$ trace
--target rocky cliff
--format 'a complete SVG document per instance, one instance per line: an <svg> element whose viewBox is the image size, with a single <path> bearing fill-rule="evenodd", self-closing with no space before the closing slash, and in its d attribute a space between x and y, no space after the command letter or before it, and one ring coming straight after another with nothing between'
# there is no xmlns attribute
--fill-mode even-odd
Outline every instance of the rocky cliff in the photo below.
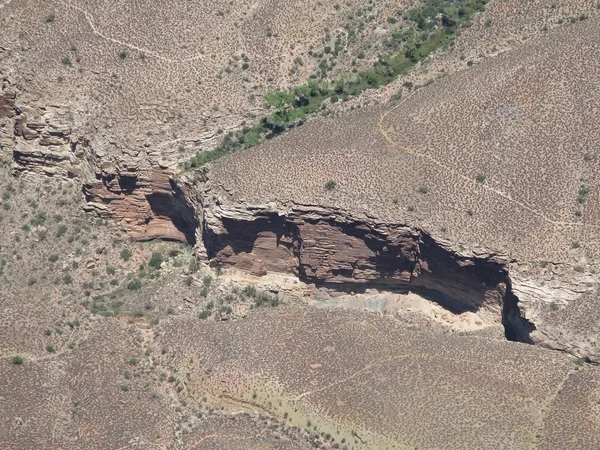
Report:
<svg viewBox="0 0 600 450"><path fill-rule="evenodd" d="M294 274L302 281L340 291L357 291L369 288L416 292L455 313L475 311L489 323L504 324L507 339L533 343L583 356L600 364L600 352L591 341L575 333L566 333L545 325L542 312L548 304L568 305L591 288L550 287L518 274L518 261L493 251L465 249L415 226L400 222L386 223L363 214L315 205L282 204L250 205L221 198L222 193L206 168L175 181L172 170L149 159L108 156L96 150L88 139L75 133L52 111L18 106L18 89L5 81L0 96L0 151L12 154L14 173L18 176L43 175L76 179L81 183L89 211L121 222L134 239L170 239L196 244L198 256L214 266L232 267L259 276L272 272Z"/></svg>
<svg viewBox="0 0 600 450"><path fill-rule="evenodd" d="M81 183L87 203L86 209L103 217L121 221L134 239L146 239L159 238L194 243L196 225L194 211L185 202L173 178L173 171L149 158L133 158L129 151L108 155L98 150L86 137L76 133L67 125L59 108L43 106L19 105L18 99L19 87L12 85L4 78L0 98L0 153L4 155L11 153L13 162L13 171L16 176L40 175L73 179Z"/></svg>

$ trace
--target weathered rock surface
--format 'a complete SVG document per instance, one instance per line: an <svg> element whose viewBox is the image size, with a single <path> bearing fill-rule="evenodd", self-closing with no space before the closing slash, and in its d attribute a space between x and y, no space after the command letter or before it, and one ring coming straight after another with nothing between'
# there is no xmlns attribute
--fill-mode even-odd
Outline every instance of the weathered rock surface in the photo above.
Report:
<svg viewBox="0 0 600 450"><path fill-rule="evenodd" d="M600 352L588 333L562 328L546 320L545 311L549 305L569 305L594 288L594 280L583 286L545 285L533 277L523 276L518 270L520 262L500 253L484 249L474 251L457 246L422 229L399 222L387 223L364 214L315 205L285 204L250 205L218 197L223 194L205 168L176 181L167 166L156 162L156 152L150 148L144 150L146 158L137 150L122 149L121 154L107 156L82 136L78 136L51 111L18 105L18 90L4 82L0 98L1 150L11 149L15 174L38 174L77 179L81 182L89 211L121 222L134 239L162 238L197 244L198 256L215 265L233 267L260 277L270 272L294 274L305 282L337 290L354 291L372 288L414 291L456 313L475 312L490 324L503 324L509 339L538 344L574 354L600 364Z"/></svg>
<svg viewBox="0 0 600 450"><path fill-rule="evenodd" d="M83 190L88 202L88 210L93 211L102 217L112 218L122 221L135 239L146 239L159 238L194 243L196 224L194 213L168 171L155 170L148 173L139 173L135 171L119 173L114 165L107 164L102 166L93 181L84 184Z"/></svg>
<svg viewBox="0 0 600 450"><path fill-rule="evenodd" d="M365 215L311 205L283 204L249 205L218 197L219 188L206 169L196 173L196 181L183 181L182 186L191 203L196 205L197 220L200 225L197 234L199 256L214 265L233 267L258 275L274 272L292 273L306 282L338 290L357 291L372 288L414 291L456 313L475 311L489 323L503 323L507 338L568 352L596 363L600 362L600 353L588 331L568 332L547 320L547 310L560 308L577 300L594 289L593 279L583 285L571 285L563 280L559 283L548 284L520 273L520 263L505 255L484 249L470 250L430 234L425 230L398 223L386 223Z"/></svg>
<svg viewBox="0 0 600 450"><path fill-rule="evenodd" d="M133 238L141 240L159 238L194 243L196 223L193 211L186 203L173 179L173 172L162 166L150 163L157 158L140 159L137 151L122 150L120 155L107 156L87 139L74 133L69 126L61 123L60 116L51 110L27 105L18 106L18 89L13 87L5 80L0 98L1 149L11 151L14 163L13 172L18 175L34 174L67 178L77 178L82 184L84 194L88 203L86 209L106 218L111 218L122 222ZM153 157L152 148L146 152Z"/></svg>

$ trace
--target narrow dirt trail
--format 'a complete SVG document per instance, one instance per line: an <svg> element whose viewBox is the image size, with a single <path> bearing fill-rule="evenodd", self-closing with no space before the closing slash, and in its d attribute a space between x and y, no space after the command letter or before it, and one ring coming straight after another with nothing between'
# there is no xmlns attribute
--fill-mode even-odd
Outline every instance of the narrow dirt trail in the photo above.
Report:
<svg viewBox="0 0 600 450"><path fill-rule="evenodd" d="M511 195L489 185L490 184L479 183L474 179L461 173L452 167L440 161L434 157L414 147L404 146L393 140L390 134L394 131L392 127L386 128L385 123L387 116L398 108L406 101L414 95L417 91L416 90L396 105L382 113L378 122L378 131L384 138L390 147L403 151L411 155L424 159L450 173L456 177L473 184L482 189L506 200L514 204L536 216L546 222L554 226L569 228L581 228L598 229L598 226L576 222L566 222L554 220L524 202L514 198Z"/></svg>
<svg viewBox="0 0 600 450"><path fill-rule="evenodd" d="M187 58L170 58L163 56L156 52L146 48L137 46L128 42L123 41L109 36L100 31L95 24L93 15L86 10L65 0L59 0L59 3L68 8L74 9L84 15L93 33L98 36L108 41L128 48L153 57L159 60L172 63L184 63L196 61L204 59L204 55L200 54Z"/></svg>

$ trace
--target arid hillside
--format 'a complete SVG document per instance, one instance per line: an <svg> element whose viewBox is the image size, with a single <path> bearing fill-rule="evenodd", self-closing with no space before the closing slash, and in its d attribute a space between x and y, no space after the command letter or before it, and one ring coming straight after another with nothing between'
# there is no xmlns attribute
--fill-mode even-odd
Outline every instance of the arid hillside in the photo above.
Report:
<svg viewBox="0 0 600 450"><path fill-rule="evenodd" d="M0 0L0 449L321 450L437 449L596 450L600 447L600 202L600 40L600 7L589 0L289 0L128 0Z"/></svg>
<svg viewBox="0 0 600 450"><path fill-rule="evenodd" d="M208 252L225 252L220 259L237 263L227 255L254 253L256 259L268 260L279 254L263 252L265 245L227 246L234 241L239 228L231 227L226 220L255 221L255 236L262 236L260 226L276 233L277 223L287 223L280 233L291 233L290 257L299 258L301 267L315 238L293 231L303 210L308 221L333 221L333 229L322 228L320 235L337 249L319 256L320 267L315 276L320 281L333 281L340 274L349 281L362 282L364 262L342 262L336 252L356 253L356 245L335 236L335 229L358 236L356 231L346 231L344 223L362 222L373 233L373 227L406 225L423 229L425 233L464 256L501 255L524 318L535 323L534 340L565 349L565 340L576 354L597 355L598 183L600 136L596 128L599 110L595 62L600 54L596 38L597 19L579 21L548 32L516 51L507 52L415 90L401 101L335 118L317 119L277 139L214 163L201 178L200 188L218 196L218 201L207 200L208 241L221 242L208 248ZM380 272L390 245L396 245L393 234L379 250L367 243L365 258L382 257ZM547 316L560 330L542 326ZM411 260L410 251L400 250L403 259ZM412 283L418 276L409 263L406 276L413 270ZM355 249L348 252L342 246L351 244ZM566 306L575 301L580 306L574 309ZM271 225L260 225L266 215ZM586 301L576 300L586 291Z"/></svg>

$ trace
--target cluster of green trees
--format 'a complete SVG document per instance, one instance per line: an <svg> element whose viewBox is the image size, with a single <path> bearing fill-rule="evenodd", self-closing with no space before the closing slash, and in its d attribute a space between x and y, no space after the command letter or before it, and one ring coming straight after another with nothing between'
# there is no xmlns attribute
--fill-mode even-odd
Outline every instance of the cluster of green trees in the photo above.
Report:
<svg viewBox="0 0 600 450"><path fill-rule="evenodd" d="M265 95L265 106L276 110L272 114L264 118L256 125L245 128L237 133L228 133L220 146L208 152L200 153L186 163L185 168L189 169L199 167L240 149L253 147L265 139L269 139L292 127L301 125L307 117L320 109L326 99L332 102L358 95L368 89L378 88L405 74L417 63L435 51L446 46L454 40L460 27L467 25L472 15L484 9L487 0L422 0L421 5L410 9L402 17L413 25L409 28L395 31L385 42L384 46L390 53L379 57L371 68L343 75L333 83L323 80L319 81L312 79L305 84L284 91L278 90Z"/></svg>

